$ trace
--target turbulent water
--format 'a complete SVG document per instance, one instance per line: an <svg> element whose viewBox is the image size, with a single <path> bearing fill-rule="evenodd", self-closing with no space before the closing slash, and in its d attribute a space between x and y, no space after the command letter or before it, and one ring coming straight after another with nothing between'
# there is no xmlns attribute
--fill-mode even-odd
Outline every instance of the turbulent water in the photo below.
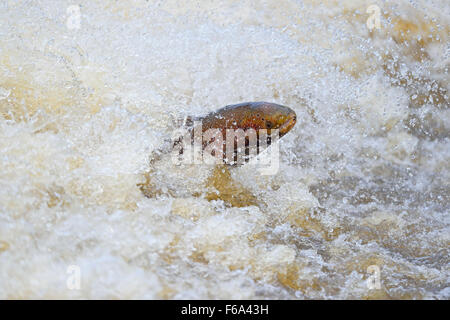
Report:
<svg viewBox="0 0 450 320"><path fill-rule="evenodd" d="M281 299L450 299L450 216L450 149L449 64L450 5L448 1L297 1L293 0L113 1L48 1L0 0L0 298L20 298ZM226 105L248 101L268 101L290 106L297 114L297 125L280 142L279 171L273 175L262 175L252 166L225 168L202 164L176 165L166 157L150 163L149 157L174 133L176 120L188 115L202 115Z"/></svg>

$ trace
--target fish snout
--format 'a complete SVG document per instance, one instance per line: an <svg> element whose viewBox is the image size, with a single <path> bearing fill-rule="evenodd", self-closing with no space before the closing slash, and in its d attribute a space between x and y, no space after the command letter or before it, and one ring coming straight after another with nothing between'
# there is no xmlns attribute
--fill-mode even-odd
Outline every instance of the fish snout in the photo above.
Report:
<svg viewBox="0 0 450 320"><path fill-rule="evenodd" d="M287 118L286 120L279 129L280 136L282 136L289 132L295 125L296 123L296 114L292 109Z"/></svg>

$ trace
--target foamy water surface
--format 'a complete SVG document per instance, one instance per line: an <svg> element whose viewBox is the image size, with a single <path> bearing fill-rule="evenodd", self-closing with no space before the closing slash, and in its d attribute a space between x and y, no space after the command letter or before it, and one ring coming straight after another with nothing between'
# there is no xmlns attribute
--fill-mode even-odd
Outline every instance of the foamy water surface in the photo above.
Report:
<svg viewBox="0 0 450 320"><path fill-rule="evenodd" d="M0 13L0 298L291 299L449 299L450 191L450 158L449 57L450 5L448 1L299 1L289 0L131 1L81 1L81 5L68 1L37 1L1 0ZM223 106L246 101L270 101L289 106L297 112L297 126L280 141L280 167L277 174L264 176L250 166L228 168L200 165L175 166L167 157L150 164L149 157L176 130L174 119L205 114Z"/></svg>

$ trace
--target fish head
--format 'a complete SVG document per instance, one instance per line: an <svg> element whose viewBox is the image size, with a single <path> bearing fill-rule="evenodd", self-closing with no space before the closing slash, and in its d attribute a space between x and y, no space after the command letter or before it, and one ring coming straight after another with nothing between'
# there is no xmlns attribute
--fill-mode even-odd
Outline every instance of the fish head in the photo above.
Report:
<svg viewBox="0 0 450 320"><path fill-rule="evenodd" d="M279 130L279 136L282 137L292 129L296 123L296 113L291 108L273 103L261 102L255 104L252 109L252 114L251 118L255 129L266 129L269 135L271 131L275 129Z"/></svg>

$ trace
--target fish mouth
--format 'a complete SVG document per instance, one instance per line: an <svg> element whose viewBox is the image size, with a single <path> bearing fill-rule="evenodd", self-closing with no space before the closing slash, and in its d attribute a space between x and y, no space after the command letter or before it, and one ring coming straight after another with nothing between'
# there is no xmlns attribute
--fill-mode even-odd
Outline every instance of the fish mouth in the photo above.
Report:
<svg viewBox="0 0 450 320"><path fill-rule="evenodd" d="M296 114L294 113L290 115L287 121L280 126L279 130L280 136L284 135L292 129L296 123Z"/></svg>

